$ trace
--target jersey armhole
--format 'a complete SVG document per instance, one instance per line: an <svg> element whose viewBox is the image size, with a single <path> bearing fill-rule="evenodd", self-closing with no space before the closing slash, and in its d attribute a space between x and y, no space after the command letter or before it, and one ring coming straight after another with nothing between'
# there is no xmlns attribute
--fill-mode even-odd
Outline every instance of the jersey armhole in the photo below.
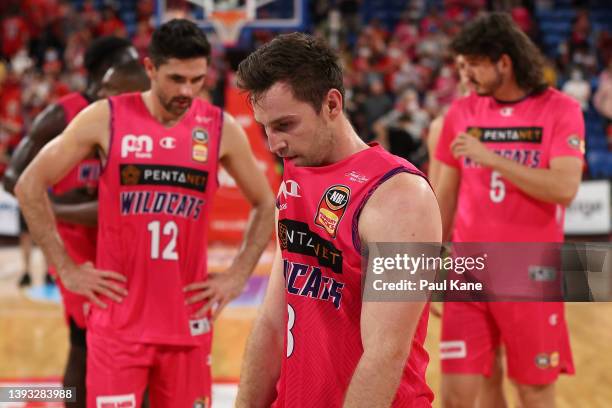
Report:
<svg viewBox="0 0 612 408"><path fill-rule="evenodd" d="M352 238L353 246L358 253L361 253L362 245L358 225L360 216L363 209L369 199L379 186L392 177L400 173L407 173L416 175L424 178L429 183L425 175L418 171L412 170L406 167L401 166L391 170L386 173L373 185L359 204L358 208L353 217L352 224Z"/></svg>
<svg viewBox="0 0 612 408"><path fill-rule="evenodd" d="M109 110L109 140L108 149L105 162L101 165L100 176L102 176L109 165L112 155L113 144L114 138L114 106L111 98L108 98Z"/></svg>

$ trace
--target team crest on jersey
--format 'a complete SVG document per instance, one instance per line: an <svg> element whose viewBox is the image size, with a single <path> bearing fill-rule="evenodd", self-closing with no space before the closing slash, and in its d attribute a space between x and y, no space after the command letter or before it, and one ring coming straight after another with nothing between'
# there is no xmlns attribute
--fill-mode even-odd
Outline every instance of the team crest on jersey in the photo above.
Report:
<svg viewBox="0 0 612 408"><path fill-rule="evenodd" d="M139 181L141 173L142 173L140 169L134 165L125 165L121 170L121 185L137 185Z"/></svg>
<svg viewBox="0 0 612 408"><path fill-rule="evenodd" d="M585 142L578 137L579 136L573 135L567 139L568 146L573 149L576 150L580 151L583 153L585 152L584 143Z"/></svg>
<svg viewBox="0 0 612 408"><path fill-rule="evenodd" d="M339 224L346 210L350 197L350 188L344 185L338 185L340 184L329 187L323 195L320 201L315 219L315 225L319 226L326 230L331 237L335 238Z"/></svg>
<svg viewBox="0 0 612 408"><path fill-rule="evenodd" d="M209 136L208 132L204 129L200 127L195 127L192 132L192 159L197 162L205 163L208 158L208 150Z"/></svg>

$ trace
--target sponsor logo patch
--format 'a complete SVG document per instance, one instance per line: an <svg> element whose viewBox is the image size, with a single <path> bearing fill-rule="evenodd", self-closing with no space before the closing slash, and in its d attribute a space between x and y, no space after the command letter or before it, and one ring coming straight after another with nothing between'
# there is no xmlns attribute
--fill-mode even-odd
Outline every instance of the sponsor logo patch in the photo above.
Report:
<svg viewBox="0 0 612 408"><path fill-rule="evenodd" d="M581 139L576 135L573 135L568 137L567 142L569 147L575 150L577 150L583 153L585 152L585 145L583 140Z"/></svg>
<svg viewBox="0 0 612 408"><path fill-rule="evenodd" d="M192 130L192 158L194 161L203 163L208 160L208 150L209 136L208 132L204 128L197 127Z"/></svg>
<svg viewBox="0 0 612 408"><path fill-rule="evenodd" d="M346 210L350 197L350 188L343 185L335 185L328 188L321 198L315 220L315 225L319 226L326 230L331 237L335 238L339 224Z"/></svg>
<svg viewBox="0 0 612 408"><path fill-rule="evenodd" d="M462 340L458 340L454 341L442 341L440 344L440 359L444 360L447 359L456 359L465 358L467 355L467 351L466 342Z"/></svg>
<svg viewBox="0 0 612 408"><path fill-rule="evenodd" d="M210 401L209 397L199 397L194 401L193 408L209 408L210 406Z"/></svg>
<svg viewBox="0 0 612 408"><path fill-rule="evenodd" d="M491 128L469 127L467 133L483 142L490 143L536 143L538 144L542 142L543 130L541 127L521 127L499 128Z"/></svg>
<svg viewBox="0 0 612 408"><path fill-rule="evenodd" d="M550 367L554 368L558 366L559 364L560 356L559 358L559 353L555 351L556 352L551 353L550 356Z"/></svg>
<svg viewBox="0 0 612 408"><path fill-rule="evenodd" d="M185 188L202 192L205 192L208 176L208 172L190 168L175 166L152 165L134 164L120 164L120 184L132 186L135 185L161 185Z"/></svg>
<svg viewBox="0 0 612 408"><path fill-rule="evenodd" d="M136 401L135 394L130 394L121 395L105 396L100 396L96 397L96 408L136 408Z"/></svg>
<svg viewBox="0 0 612 408"><path fill-rule="evenodd" d="M335 247L332 242L326 240L310 230L307 224L299 221L284 219L278 221L278 235L281 249L294 253L311 256L317 259L320 266L327 267L336 273L341 274L343 261L342 252Z"/></svg>
<svg viewBox="0 0 612 408"><path fill-rule="evenodd" d="M539 353L535 358L535 366L541 369L545 369L549 368L551 363L550 360L550 356L546 353Z"/></svg>
<svg viewBox="0 0 612 408"><path fill-rule="evenodd" d="M153 141L151 137L147 135L143 135L135 136L137 135L127 134L129 135L124 135L121 141L121 157L126 158L132 153L136 158L151 158L153 149Z"/></svg>
<svg viewBox="0 0 612 408"><path fill-rule="evenodd" d="M160 140L160 145L162 148L170 150L170 149L174 149L176 146L176 140L174 137L168 136L169 137L165 137Z"/></svg>
<svg viewBox="0 0 612 408"><path fill-rule="evenodd" d="M210 322L207 318L203 318L203 319L194 320L190 320L189 322L190 328L190 332L191 336L198 336L203 334L208 333L211 331L211 327Z"/></svg>

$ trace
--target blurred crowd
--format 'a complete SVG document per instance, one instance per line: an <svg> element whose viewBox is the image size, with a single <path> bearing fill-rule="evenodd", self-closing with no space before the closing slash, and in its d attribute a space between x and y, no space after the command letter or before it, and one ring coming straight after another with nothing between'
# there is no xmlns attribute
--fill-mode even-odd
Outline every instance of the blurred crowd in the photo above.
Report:
<svg viewBox="0 0 612 408"><path fill-rule="evenodd" d="M378 140L391 150L424 167L427 160L424 140L431 120L441 113L456 96L458 81L447 45L455 33L467 22L482 11L491 8L491 3L510 12L517 23L534 41L543 47L534 10L521 5L521 1L488 2L481 0L409 0L392 24L375 17L364 20L362 9L367 0L317 0L310 3L311 32L324 37L341 52L345 70L346 106L356 130L365 141ZM130 38L144 58L153 26L154 0L133 1L135 19L128 27L120 17L118 4L89 0L2 0L0 6L0 174L9 154L40 111L66 93L86 88L82 57L88 43L96 36L115 35ZM593 31L588 10L576 10L570 35L547 55L546 77L549 83L579 100L586 112L593 105L606 120L612 141L612 38L610 31ZM222 94L224 71L230 69L222 49L215 47L208 84L213 96ZM271 32L258 30L253 33L251 48L272 38ZM528 1L531 7L550 7L550 0Z"/></svg>

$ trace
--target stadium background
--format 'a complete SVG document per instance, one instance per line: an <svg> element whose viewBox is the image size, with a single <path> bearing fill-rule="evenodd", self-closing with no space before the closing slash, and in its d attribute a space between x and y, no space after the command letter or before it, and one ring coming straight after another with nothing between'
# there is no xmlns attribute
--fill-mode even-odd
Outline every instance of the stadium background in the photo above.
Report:
<svg viewBox="0 0 612 408"><path fill-rule="evenodd" d="M482 10L506 10L541 48L547 57L546 77L550 84L577 98L583 106L586 128L587 164L579 197L568 212L567 230L570 239L610 241L610 180L612 172L612 8L606 0L584 2L565 0L501 1L385 0L270 0L258 10L257 19L289 20L299 14L295 27L327 38L342 54L347 92L346 108L359 135L368 142L388 134L389 148L426 170L428 161L425 145L428 125L456 97L457 78L446 46L455 32ZM105 34L129 37L143 58L152 30L162 19L175 14L202 20L202 7L183 0L118 0L1 0L0 11L0 176L15 146L40 111L66 93L84 88L83 53L91 39ZM59 381L67 349L67 335L56 290L43 284L45 266L39 251L33 251L33 287L21 290L16 286L23 268L17 244L18 226L15 201L0 189L0 384ZM560 380L559 407L609 407L612 403L612 360L606 351L612 342L612 308L610 304L568 304L568 315L578 375ZM244 27L234 47L225 47L216 33L208 27L214 46L205 94L218 105L233 113L248 131L252 145L272 184L277 185L281 168L267 152L263 131L253 122L243 98L233 86L232 71L246 54L279 32L294 30L266 24L256 27ZM245 338L264 290L272 252L267 250L245 294L226 310L217 325L214 352L214 372L217 384L233 384L237 379ZM210 257L211 269L220 271L229 264L247 211L228 175L221 177L223 188L217 197ZM439 321L432 316L427 346L432 358L428 372L431 388L438 391L439 373L438 355ZM233 387L217 388L216 406L222 406L233 391Z"/></svg>

